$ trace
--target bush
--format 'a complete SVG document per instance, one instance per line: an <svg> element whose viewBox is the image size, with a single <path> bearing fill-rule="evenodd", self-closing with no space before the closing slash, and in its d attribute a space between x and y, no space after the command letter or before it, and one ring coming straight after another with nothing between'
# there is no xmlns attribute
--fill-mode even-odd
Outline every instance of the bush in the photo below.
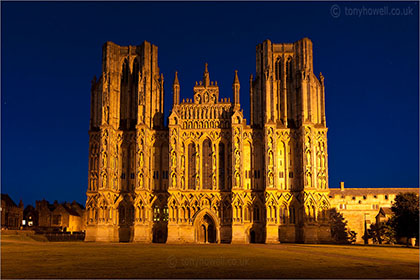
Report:
<svg viewBox="0 0 420 280"><path fill-rule="evenodd" d="M334 208L330 210L330 220L331 236L334 242L340 244L350 244L355 242L357 233L353 231L350 231L347 227L347 222L344 218L342 214L337 212L338 211Z"/></svg>
<svg viewBox="0 0 420 280"><path fill-rule="evenodd" d="M416 193L401 193L396 196L394 203L391 208L394 214L392 225L395 230L398 237L417 238L419 237L419 199Z"/></svg>

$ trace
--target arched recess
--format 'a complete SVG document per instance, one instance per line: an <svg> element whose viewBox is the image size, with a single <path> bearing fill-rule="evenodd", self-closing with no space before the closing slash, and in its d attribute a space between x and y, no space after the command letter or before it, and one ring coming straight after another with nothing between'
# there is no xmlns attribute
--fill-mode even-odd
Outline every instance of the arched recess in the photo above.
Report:
<svg viewBox="0 0 420 280"><path fill-rule="evenodd" d="M279 212L280 224L287 224L288 222L288 218L287 220L288 214L288 208L286 203L282 203L280 206Z"/></svg>
<svg viewBox="0 0 420 280"><path fill-rule="evenodd" d="M275 64L275 76L276 80L281 80L282 70L282 68L281 57L278 57Z"/></svg>
<svg viewBox="0 0 420 280"><path fill-rule="evenodd" d="M132 240L133 235L133 231L134 213L134 208L133 203L129 198L128 200L127 197L122 200L119 203L117 208L118 214L119 236L119 241L122 242L128 242Z"/></svg>
<svg viewBox="0 0 420 280"><path fill-rule="evenodd" d="M277 148L277 168L278 174L276 174L278 177L278 189L286 189L286 178L285 180L286 174L286 167L285 169L286 164L285 149L285 145L283 141L278 141Z"/></svg>
<svg viewBox="0 0 420 280"><path fill-rule="evenodd" d="M290 127L295 127L296 125L294 122L296 115L297 109L296 96L294 93L295 89L293 85L294 76L293 63L293 59L290 55L286 60L286 79L287 101L287 110L288 108L287 116L289 116L288 121Z"/></svg>
<svg viewBox="0 0 420 280"><path fill-rule="evenodd" d="M218 154L219 164L219 168L218 172L219 176L219 188L220 190L224 190L226 186L226 155L225 144L222 142L220 142L218 146L219 156Z"/></svg>
<svg viewBox="0 0 420 280"><path fill-rule="evenodd" d="M153 172L153 189L159 191L161 188L161 176L162 178L161 169L161 158L162 160L161 152L162 154L161 145L157 142L156 141L152 148L153 156L152 168Z"/></svg>
<svg viewBox="0 0 420 280"><path fill-rule="evenodd" d="M326 222L328 221L329 213L330 206L328 202L325 198L323 198L319 205L318 212L318 221L322 222Z"/></svg>
<svg viewBox="0 0 420 280"><path fill-rule="evenodd" d="M203 142L202 153L202 174L203 178L202 183L202 188L205 189L212 189L212 165L213 167L212 158L212 144L210 140L211 139L207 139Z"/></svg>
<svg viewBox="0 0 420 280"><path fill-rule="evenodd" d="M135 58L133 62L132 81L131 101L130 108L130 129L134 129L136 124L137 113L138 105L139 79L140 70L139 63L137 58Z"/></svg>
<svg viewBox="0 0 420 280"><path fill-rule="evenodd" d="M164 142L161 146L161 158L160 162L161 164L160 168L162 175L162 189L165 190L168 188L169 180L169 146L168 142Z"/></svg>
<svg viewBox="0 0 420 280"><path fill-rule="evenodd" d="M245 171L245 178L244 185L245 189L250 189L251 187L252 170L251 166L252 162L252 152L251 143L248 141L244 141L244 148L243 146L244 152L244 156L243 167Z"/></svg>
<svg viewBox="0 0 420 280"><path fill-rule="evenodd" d="M257 189L255 190L262 189L263 187L264 167L264 160L265 154L264 150L264 146L259 140L254 142L253 159L254 157L254 169L253 167L254 173L254 184L251 189Z"/></svg>
<svg viewBox="0 0 420 280"><path fill-rule="evenodd" d="M188 189L193 189L193 191L196 187L196 148L195 143L192 143L188 144Z"/></svg>
<svg viewBox="0 0 420 280"><path fill-rule="evenodd" d="M169 210L167 202L163 196L158 196L156 200L152 203L153 221L153 225L152 229L153 237L152 241L155 243L165 243L167 239L167 226L169 218Z"/></svg>
<svg viewBox="0 0 420 280"><path fill-rule="evenodd" d="M120 88L120 128L121 130L125 130L129 128L129 124L128 121L130 117L131 105L130 107L131 102L131 98L130 91L131 93L130 82L131 79L130 74L130 69L128 61L126 57L122 65L121 77Z"/></svg>
<svg viewBox="0 0 420 280"><path fill-rule="evenodd" d="M217 215L208 209L204 209L197 212L194 218L193 225L195 232L195 241L198 243L220 243L220 223Z"/></svg>

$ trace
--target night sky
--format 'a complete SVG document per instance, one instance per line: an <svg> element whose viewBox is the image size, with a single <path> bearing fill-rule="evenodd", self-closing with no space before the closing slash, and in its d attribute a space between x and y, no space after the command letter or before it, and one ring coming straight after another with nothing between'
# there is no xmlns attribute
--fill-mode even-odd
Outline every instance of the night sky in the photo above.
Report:
<svg viewBox="0 0 420 280"><path fill-rule="evenodd" d="M90 83L94 75L100 77L102 46L107 40L122 45L139 45L146 39L159 47L159 67L165 78L165 113L167 117L172 104L172 84L174 72L178 70L181 87L181 98L192 98L195 81L201 80L205 61L209 64L210 79L219 81L220 97L232 97L233 70L238 70L241 87L241 104L249 125L249 75L255 72L255 46L268 38L274 43L293 42L308 36L314 43L314 72L318 76L320 71L325 76L329 158L329 187L337 187L342 180L349 187L419 186L419 25L418 4L414 2L398 3L329 2L317 3L289 3L285 2L247 3L220 2L213 3L156 3L56 2L31 3L15 2L1 2L1 20L1 145L1 193L8 193L17 203L21 198L26 206L40 199L85 202L88 177L88 137L90 106ZM366 14L378 8L396 9L408 15L350 15L354 8L367 9Z"/></svg>

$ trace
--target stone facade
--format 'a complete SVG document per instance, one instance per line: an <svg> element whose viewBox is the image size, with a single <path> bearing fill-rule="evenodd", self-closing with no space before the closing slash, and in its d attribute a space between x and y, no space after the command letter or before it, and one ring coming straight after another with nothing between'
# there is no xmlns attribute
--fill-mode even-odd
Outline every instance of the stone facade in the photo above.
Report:
<svg viewBox="0 0 420 280"><path fill-rule="evenodd" d="M349 229L357 233L356 239L356 243L360 243L364 242L363 237L366 230L370 228L370 225L377 221L377 217L380 212L381 208L388 209L387 214L389 214L389 209L394 201L397 194L408 192L414 192L419 194L419 188L350 188L344 187L344 182L341 182L340 188L330 188L330 198L331 208L336 208L338 212L342 214L346 221Z"/></svg>
<svg viewBox="0 0 420 280"><path fill-rule="evenodd" d="M58 203L56 200L52 205L44 199L40 201L36 201L36 206L35 210L32 214L37 215L36 219L37 223L36 227L41 230L50 231L56 230L66 232L80 232L85 230L86 226L85 214L85 210L83 206L79 204L74 201L71 203L66 202L64 203Z"/></svg>
<svg viewBox="0 0 420 280"><path fill-rule="evenodd" d="M16 205L14 201L12 200L8 194L1 194L1 206L0 210L1 214L1 229L20 229L22 225L23 215L23 204L21 200L19 204L20 205Z"/></svg>
<svg viewBox="0 0 420 280"><path fill-rule="evenodd" d="M206 63L202 81L195 83L193 99L180 99L180 86L176 72L173 84L173 104L167 128L163 122L164 79L158 68L157 47L147 42L139 46L120 46L108 41L103 47L102 76L92 81L89 156L89 179L86 204L87 216L86 241L121 241L187 243L222 242L230 243L271 242L325 242L331 239L326 217L329 207L327 133L325 114L324 78L321 73L317 78L313 72L312 42L306 38L293 43L275 44L267 40L256 47L256 76L249 79L251 116L250 125L243 117L239 98L240 84L237 71L233 80L233 101L219 98L219 86L212 80Z"/></svg>

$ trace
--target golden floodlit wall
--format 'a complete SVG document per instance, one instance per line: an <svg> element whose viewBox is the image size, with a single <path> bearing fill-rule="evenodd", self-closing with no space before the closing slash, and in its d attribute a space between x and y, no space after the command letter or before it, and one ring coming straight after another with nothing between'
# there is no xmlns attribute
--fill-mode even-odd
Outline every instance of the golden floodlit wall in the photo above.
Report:
<svg viewBox="0 0 420 280"><path fill-rule="evenodd" d="M173 103L167 128L163 122L164 79L158 68L157 47L145 41L142 45L123 47L108 41L103 48L102 75L92 80L89 155L89 181L86 206L87 224L86 241L120 241L186 243L227 243L326 242L331 239L326 215L329 208L327 133L325 110L324 77L313 73L312 43L307 37L294 43L275 44L267 40L256 47L256 75L249 78L251 115L250 124L244 119L240 103L240 82L237 70L233 75L233 100L219 97L218 81L211 81L207 63L201 80L195 83L192 99L180 99L181 86L176 72L172 87Z"/></svg>

